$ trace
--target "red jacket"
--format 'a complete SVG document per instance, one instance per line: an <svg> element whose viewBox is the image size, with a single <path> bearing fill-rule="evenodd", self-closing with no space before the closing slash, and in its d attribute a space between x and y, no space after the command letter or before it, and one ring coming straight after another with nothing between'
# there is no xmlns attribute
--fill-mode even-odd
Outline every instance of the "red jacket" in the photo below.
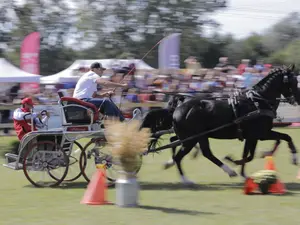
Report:
<svg viewBox="0 0 300 225"><path fill-rule="evenodd" d="M23 108L19 108L15 110L13 116L14 124L14 128L17 134L18 139L21 140L26 133L31 132L31 126L27 123L30 122L30 116L26 116L27 121L24 120L24 115L29 114L31 113L27 110ZM34 130L36 130L36 128L34 125Z"/></svg>

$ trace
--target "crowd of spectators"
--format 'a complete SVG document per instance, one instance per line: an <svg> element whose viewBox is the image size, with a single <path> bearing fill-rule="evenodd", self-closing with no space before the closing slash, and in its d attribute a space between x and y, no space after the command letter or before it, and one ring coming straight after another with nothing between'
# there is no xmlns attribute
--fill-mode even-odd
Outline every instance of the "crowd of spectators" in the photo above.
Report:
<svg viewBox="0 0 300 225"><path fill-rule="evenodd" d="M227 57L221 57L215 68L203 68L200 62L197 61L195 57L190 57L184 61L187 68L178 70L156 71L148 71L141 73L134 69L134 64L130 64L129 66L109 71L104 74L104 78L115 81L123 81L129 83L129 89L123 91L123 95L128 101L141 102L145 100L159 101L165 99L157 92L187 92L191 93L196 92L216 92L231 91L232 89L249 88L265 76L266 76L272 67L270 64L264 64L263 60L259 60L254 64L248 59L242 59L240 64L236 66L230 65ZM40 93L33 96L37 101L43 104L56 104L59 97L57 92L61 91L68 96L72 96L73 87L60 90L60 84L40 87ZM22 97L27 96L15 85L9 92L0 97L1 101L18 103ZM120 95L120 90L116 90L116 94Z"/></svg>
<svg viewBox="0 0 300 225"><path fill-rule="evenodd" d="M108 71L103 75L107 80L128 82L129 86L128 90L115 90L116 94L113 99L116 103L129 101L132 102L165 101L169 97L164 93L171 92L182 92L186 93L201 92L229 92L234 89L249 88L269 73L273 66L269 64L265 64L262 60L258 60L254 64L248 59L242 59L239 65L235 66L231 65L227 57L221 57L214 68L203 68L195 57L190 57L184 61L186 66L184 69L176 70L176 69L164 71L161 70L141 72L135 70L133 63L128 66ZM59 99L59 90L65 96L72 96L74 84L67 89L61 88L61 84L40 87L40 93L30 96L39 104L56 104ZM19 86L15 85L0 97L0 102L5 103L19 103L22 98L27 96L23 93ZM7 122L10 113L9 110L2 110L1 115L1 122Z"/></svg>

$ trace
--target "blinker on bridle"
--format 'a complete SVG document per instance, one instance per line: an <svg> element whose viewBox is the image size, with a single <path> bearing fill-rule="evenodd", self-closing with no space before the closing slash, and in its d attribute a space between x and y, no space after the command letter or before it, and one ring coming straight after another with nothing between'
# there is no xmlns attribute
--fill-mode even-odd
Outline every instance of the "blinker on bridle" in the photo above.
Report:
<svg viewBox="0 0 300 225"><path fill-rule="evenodd" d="M291 88L289 88L289 90L291 94L291 96L289 97L287 97L288 102L293 105L297 104L296 103L294 95ZM289 81L288 75L284 75L283 82L285 84L287 84Z"/></svg>

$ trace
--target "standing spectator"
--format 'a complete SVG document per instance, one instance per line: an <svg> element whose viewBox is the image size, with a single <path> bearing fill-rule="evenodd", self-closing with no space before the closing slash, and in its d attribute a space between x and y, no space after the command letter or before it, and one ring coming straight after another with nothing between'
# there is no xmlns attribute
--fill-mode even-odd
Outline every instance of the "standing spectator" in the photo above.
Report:
<svg viewBox="0 0 300 225"><path fill-rule="evenodd" d="M263 72L265 68L264 65L263 60L258 60L255 66L254 67L259 73Z"/></svg>
<svg viewBox="0 0 300 225"><path fill-rule="evenodd" d="M11 110L1 110L1 123L9 123L10 111ZM8 135L9 133L9 128L4 128L3 132L4 132L5 135ZM6 103L7 103L7 100L5 99L1 102Z"/></svg>
<svg viewBox="0 0 300 225"><path fill-rule="evenodd" d="M244 73L246 68L251 66L249 65L250 61L249 59L243 59L242 58L241 63L238 67L237 70L238 68L238 73L241 75Z"/></svg>
<svg viewBox="0 0 300 225"><path fill-rule="evenodd" d="M251 72L253 72L253 69L249 67L247 67L246 69L245 67L245 72L242 74L244 78L244 87L247 88L247 89L252 87L255 82L255 75Z"/></svg>
<svg viewBox="0 0 300 225"><path fill-rule="evenodd" d="M216 66L215 69L219 69L221 72L226 73L230 70L230 67L228 61L228 57L221 57L219 58L219 62Z"/></svg>

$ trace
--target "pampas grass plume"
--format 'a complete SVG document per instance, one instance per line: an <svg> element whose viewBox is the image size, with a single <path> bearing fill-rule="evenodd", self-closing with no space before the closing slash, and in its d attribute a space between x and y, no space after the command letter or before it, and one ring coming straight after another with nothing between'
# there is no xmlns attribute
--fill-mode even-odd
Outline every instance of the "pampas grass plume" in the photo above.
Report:
<svg viewBox="0 0 300 225"><path fill-rule="evenodd" d="M141 154L146 151L150 138L151 134L149 129L147 128L140 129L140 121L136 120L133 120L129 122L121 122L116 119L110 119L105 121L104 125L105 127L105 136L110 147L113 155L121 164L124 171L132 171L140 159Z"/></svg>

